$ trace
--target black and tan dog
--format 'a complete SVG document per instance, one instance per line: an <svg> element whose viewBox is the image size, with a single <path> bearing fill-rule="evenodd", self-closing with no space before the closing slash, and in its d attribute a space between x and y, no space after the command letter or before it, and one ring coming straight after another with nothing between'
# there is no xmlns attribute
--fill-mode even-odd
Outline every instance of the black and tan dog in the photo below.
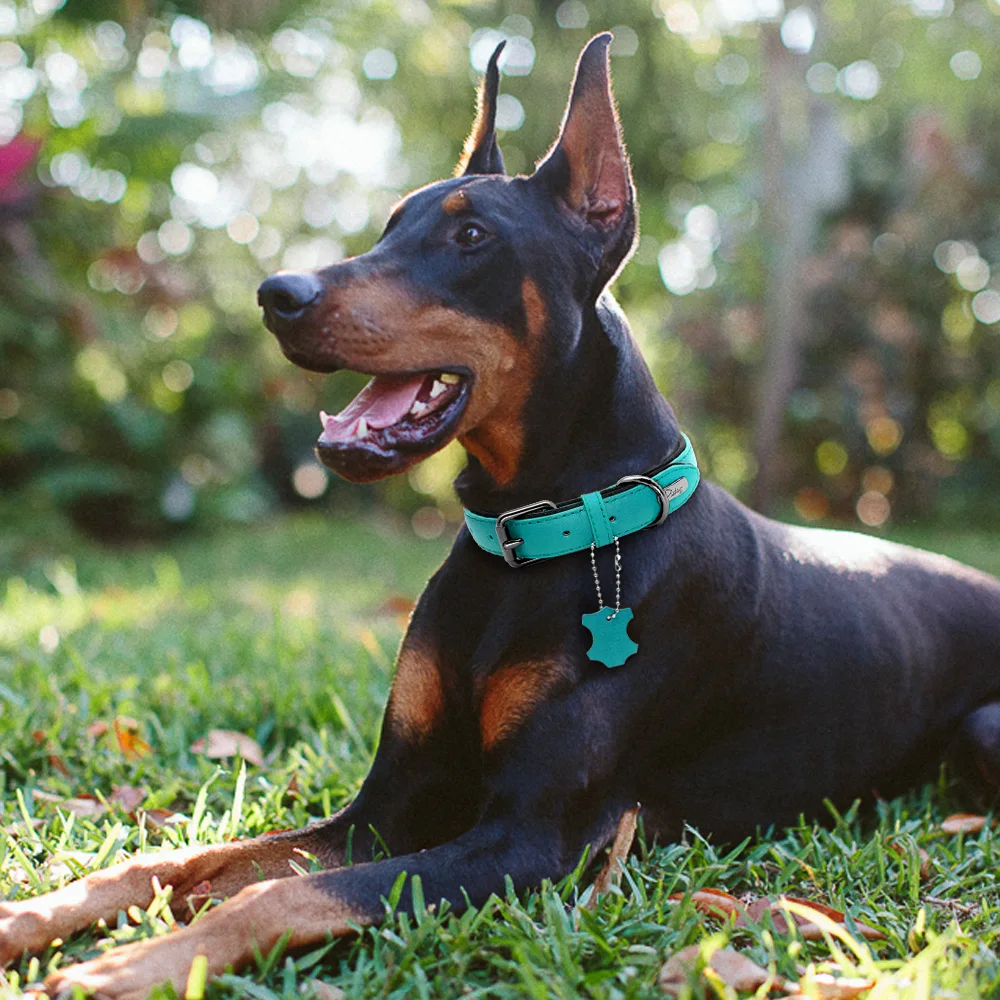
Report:
<svg viewBox="0 0 1000 1000"><path fill-rule="evenodd" d="M177 853L142 856L38 899L0 905L0 958L11 959L152 898L151 879L173 886L177 906L207 880L215 897L233 897L189 927L150 942L126 946L50 977L51 993L73 986L134 1000L167 979L182 991L194 956L206 955L210 975L245 963L290 931L293 948L378 920L398 874L420 875L426 899L481 903L510 877L519 889L568 872L585 851L606 845L623 810L641 800L648 831L669 839L687 822L722 840L823 812L824 798L841 803L919 782L958 737L965 740L989 780L1000 778L1000 583L948 560L861 536L787 527L759 517L707 482L661 525L620 538L622 597L637 613L630 632L640 651L614 671L589 659L580 617L595 608L592 568L586 550L517 569L478 546L465 528L420 600L401 648L376 760L357 799L332 820L293 833ZM353 404L325 422L318 453L326 464L351 480L371 480L406 469L457 436L470 457L455 487L467 508L491 516L547 498L571 512L602 489L610 510L617 480L663 467L681 451L681 434L606 286L627 259L637 231L633 187L609 87L607 33L584 49L559 141L532 176L506 177L493 129L498 72L490 66L460 175L412 193L397 208L372 252L311 274L274 276L259 289L266 319L289 359L314 371L351 369L375 376ZM343 867L351 835L354 860L372 856L375 829L393 858ZM318 858L327 870L295 878L290 862L303 850ZM597 560L609 586L611 548Z"/></svg>

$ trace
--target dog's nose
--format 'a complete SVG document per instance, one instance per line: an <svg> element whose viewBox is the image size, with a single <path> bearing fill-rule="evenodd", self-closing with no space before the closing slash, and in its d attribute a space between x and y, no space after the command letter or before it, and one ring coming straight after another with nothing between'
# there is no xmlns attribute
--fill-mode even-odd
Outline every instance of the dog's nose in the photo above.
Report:
<svg viewBox="0 0 1000 1000"><path fill-rule="evenodd" d="M299 317L309 307L319 299L324 288L321 283L314 275L293 273L271 275L260 285L258 291L258 302L267 314L280 320L292 320Z"/></svg>

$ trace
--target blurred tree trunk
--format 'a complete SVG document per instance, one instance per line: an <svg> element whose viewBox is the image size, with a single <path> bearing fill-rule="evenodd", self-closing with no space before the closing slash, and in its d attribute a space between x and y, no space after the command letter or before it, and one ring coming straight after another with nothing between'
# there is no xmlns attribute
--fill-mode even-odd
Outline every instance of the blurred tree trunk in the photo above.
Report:
<svg viewBox="0 0 1000 1000"><path fill-rule="evenodd" d="M762 63L764 68L763 189L763 219L767 266L766 312L767 322L764 356L759 376L753 447L758 469L752 496L753 505L766 513L780 494L785 474L781 445L785 409L799 372L799 354L808 323L808 290L804 270L824 213L843 201L849 190L849 145L840 132L833 107L811 93L804 78L811 57L790 52L781 40L778 24L765 24L761 29Z"/></svg>

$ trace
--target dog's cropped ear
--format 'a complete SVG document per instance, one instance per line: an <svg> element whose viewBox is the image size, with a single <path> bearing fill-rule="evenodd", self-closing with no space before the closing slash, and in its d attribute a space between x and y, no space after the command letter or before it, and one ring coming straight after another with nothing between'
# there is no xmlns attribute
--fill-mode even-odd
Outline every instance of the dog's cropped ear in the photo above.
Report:
<svg viewBox="0 0 1000 1000"><path fill-rule="evenodd" d="M538 167L534 176L547 187L561 206L598 232L602 246L601 276L608 281L631 251L636 231L635 195L628 157L623 143L610 80L609 48L614 36L606 32L594 37L583 50L578 61L571 94L558 140Z"/></svg>
<svg viewBox="0 0 1000 1000"><path fill-rule="evenodd" d="M465 143L462 156L456 168L456 176L475 174L505 174L505 169L502 154L497 143L495 125L499 80L498 60L506 44L504 39L495 49L490 59L478 92L477 113L472 129Z"/></svg>

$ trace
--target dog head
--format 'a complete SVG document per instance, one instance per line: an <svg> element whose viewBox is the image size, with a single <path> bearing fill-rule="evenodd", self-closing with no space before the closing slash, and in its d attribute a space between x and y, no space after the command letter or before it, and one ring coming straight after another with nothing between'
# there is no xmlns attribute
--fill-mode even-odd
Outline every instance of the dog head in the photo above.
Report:
<svg viewBox="0 0 1000 1000"><path fill-rule="evenodd" d="M636 234L635 195L610 85L608 50L612 35L605 33L591 40L580 57L558 141L530 176L507 177L494 131L501 46L494 52L480 90L478 114L455 176L412 192L395 207L380 239L369 252L310 273L280 273L267 279L257 292L267 327L276 335L286 358L305 368L323 373L348 368L374 377L341 414L325 415L316 453L325 465L352 481L366 482L404 471L457 437L501 488L515 481L525 438L523 407L546 373L557 372L580 341L584 314L629 257Z"/></svg>

